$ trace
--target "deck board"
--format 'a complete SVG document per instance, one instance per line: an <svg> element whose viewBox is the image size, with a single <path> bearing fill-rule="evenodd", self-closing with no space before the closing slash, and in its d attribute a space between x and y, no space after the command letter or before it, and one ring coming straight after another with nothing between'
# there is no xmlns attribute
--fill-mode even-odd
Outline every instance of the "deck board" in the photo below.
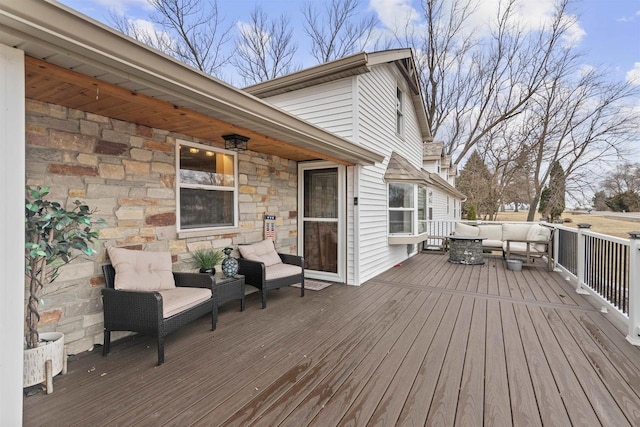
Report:
<svg viewBox="0 0 640 427"><path fill-rule="evenodd" d="M578 295L561 274L548 272L543 268L524 268L522 272L507 271L500 256L486 256L484 265L472 266L447 263L447 255L421 253L358 287L336 285L300 298L298 289L288 288L269 293L269 307L262 311L257 293L248 298L246 312L240 312L235 302L222 307L217 331L210 332L206 316L166 337L166 363L156 368L155 341L140 336L113 344L111 356L101 357L99 350L71 359L68 375L55 377L53 395L38 394L24 399L24 426L40 426L55 420L60 425L186 426L193 425L314 425L321 426L344 425L492 425L640 425L640 350L628 344L619 324L598 311L584 296Z"/></svg>

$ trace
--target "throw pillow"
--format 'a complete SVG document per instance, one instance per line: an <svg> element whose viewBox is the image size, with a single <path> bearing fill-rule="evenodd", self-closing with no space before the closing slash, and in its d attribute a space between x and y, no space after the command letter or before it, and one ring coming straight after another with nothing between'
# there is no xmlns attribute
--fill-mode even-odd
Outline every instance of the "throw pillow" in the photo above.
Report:
<svg viewBox="0 0 640 427"><path fill-rule="evenodd" d="M175 283L172 271L171 253L167 252L147 252L136 250L130 250L122 248L110 247L108 253L116 273L115 278L115 289L126 290L151 291L156 291L175 288Z"/></svg>

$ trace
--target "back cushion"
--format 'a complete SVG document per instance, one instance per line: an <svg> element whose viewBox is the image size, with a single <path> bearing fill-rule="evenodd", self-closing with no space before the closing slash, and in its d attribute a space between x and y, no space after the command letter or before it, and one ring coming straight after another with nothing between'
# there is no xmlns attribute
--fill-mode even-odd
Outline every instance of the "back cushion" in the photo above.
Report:
<svg viewBox="0 0 640 427"><path fill-rule="evenodd" d="M521 224L502 224L503 238L504 241L509 240L527 240L527 235L532 225L527 223Z"/></svg>
<svg viewBox="0 0 640 427"><path fill-rule="evenodd" d="M500 241L502 240L502 225L498 224L484 224L478 226L479 230L479 236L487 238L487 240Z"/></svg>
<svg viewBox="0 0 640 427"><path fill-rule="evenodd" d="M243 258L250 260L264 263L266 267L282 263L282 261L275 248L273 241L271 239L267 239L260 242L248 245L239 245L238 247L239 251Z"/></svg>
<svg viewBox="0 0 640 427"><path fill-rule="evenodd" d="M531 227L527 235L527 240L538 241L549 241L551 234L550 230L546 227L541 226L536 224Z"/></svg>
<svg viewBox="0 0 640 427"><path fill-rule="evenodd" d="M130 250L122 248L110 247L108 253L116 273L114 288L122 290L155 291L175 288L175 283L172 271L171 253L167 252L147 252L135 250Z"/></svg>
<svg viewBox="0 0 640 427"><path fill-rule="evenodd" d="M474 237L478 236L480 231L478 227L474 226L471 226L463 223L457 222L455 226L454 234L458 236L467 236Z"/></svg>
<svg viewBox="0 0 640 427"><path fill-rule="evenodd" d="M549 241L551 236L551 231L549 228L542 226L536 224L531 227L527 236L527 240L538 241ZM544 252L546 248L546 245L535 244L534 247L538 252Z"/></svg>

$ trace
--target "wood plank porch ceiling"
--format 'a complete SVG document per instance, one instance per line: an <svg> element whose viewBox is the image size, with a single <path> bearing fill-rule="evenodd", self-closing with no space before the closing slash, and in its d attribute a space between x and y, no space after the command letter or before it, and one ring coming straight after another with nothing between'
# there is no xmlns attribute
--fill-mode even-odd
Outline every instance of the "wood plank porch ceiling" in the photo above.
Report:
<svg viewBox="0 0 640 427"><path fill-rule="evenodd" d="M240 134L250 138L248 148L253 151L277 156L296 161L305 161L319 159L330 160L340 164L351 164L343 160L290 144L254 131L236 126L209 116L121 87L28 56L25 58L26 80L25 90L27 98L50 103L146 126L183 134L223 144L222 134Z"/></svg>
<svg viewBox="0 0 640 427"><path fill-rule="evenodd" d="M514 273L505 269L501 258L492 257L482 266L453 265L442 255L420 254L359 287L336 285L300 298L296 288L286 288L270 293L268 308L262 311L256 293L248 299L246 312L239 312L235 301L223 306L216 332L208 331L206 317L167 337L165 364L157 368L154 342L144 338L114 345L112 354L103 358L98 351L69 363L69 374L54 378L54 394L26 397L24 403L24 425L139 425L160 426L217 425L304 426L363 425L494 426L523 425L574 426L640 426L640 350L630 345L616 326L573 289L560 274L533 268Z"/></svg>

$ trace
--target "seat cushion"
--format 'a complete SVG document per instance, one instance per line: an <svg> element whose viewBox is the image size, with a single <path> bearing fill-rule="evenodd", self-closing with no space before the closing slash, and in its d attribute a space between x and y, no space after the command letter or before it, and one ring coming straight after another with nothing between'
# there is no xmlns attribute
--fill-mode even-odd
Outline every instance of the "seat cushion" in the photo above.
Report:
<svg viewBox="0 0 640 427"><path fill-rule="evenodd" d="M486 239L482 241L482 244L483 248L491 248L502 249L504 243L500 240L490 240Z"/></svg>
<svg viewBox="0 0 640 427"><path fill-rule="evenodd" d="M458 236L467 236L474 237L478 236L480 231L478 227L469 225L463 223L457 222L455 226L454 234Z"/></svg>
<svg viewBox="0 0 640 427"><path fill-rule="evenodd" d="M526 253L527 248L527 243L519 242L510 242L510 252ZM529 253L536 255L541 255L545 253L544 249L546 248L545 244L540 246L544 247L542 251L537 249L538 245L534 244L530 244ZM503 244L503 248L506 253L507 250L507 244L506 240Z"/></svg>
<svg viewBox="0 0 640 427"><path fill-rule="evenodd" d="M115 289L123 290L156 291L175 288L175 283L172 271L171 253L167 252L147 252L114 247L109 247L108 250L109 257L116 272L114 285Z"/></svg>
<svg viewBox="0 0 640 427"><path fill-rule="evenodd" d="M163 318L169 318L201 303L210 299L212 295L210 289L202 288L176 287L177 288L163 290L159 291L163 300Z"/></svg>
<svg viewBox="0 0 640 427"><path fill-rule="evenodd" d="M502 241L502 224L482 224L478 226L479 232L479 237L485 237L489 241ZM500 245L501 248L501 242Z"/></svg>
<svg viewBox="0 0 640 427"><path fill-rule="evenodd" d="M270 238L259 242L247 245L239 245L238 247L239 251L243 258L250 260L264 263L266 267L283 263L275 248L274 243Z"/></svg>
<svg viewBox="0 0 640 427"><path fill-rule="evenodd" d="M273 265L265 268L266 272L266 280L272 280L295 275L298 275L302 273L302 267L293 265L281 263L282 264Z"/></svg>

